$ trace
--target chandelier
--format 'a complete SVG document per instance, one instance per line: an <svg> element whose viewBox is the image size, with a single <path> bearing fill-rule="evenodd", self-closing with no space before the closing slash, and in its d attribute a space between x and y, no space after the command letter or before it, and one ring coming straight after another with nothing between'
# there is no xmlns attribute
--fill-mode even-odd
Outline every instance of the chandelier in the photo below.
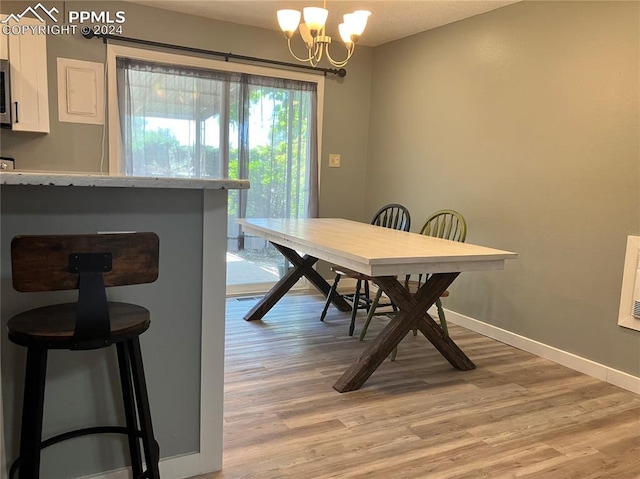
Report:
<svg viewBox="0 0 640 479"><path fill-rule="evenodd" d="M303 9L304 22L300 24L301 14L299 10L285 9L277 11L278 22L287 39L289 51L293 57L302 62L309 62L314 68L321 60L325 56L332 65L340 68L346 65L355 50L355 44L362 34L366 26L368 18L371 12L363 10L358 10L343 16L343 22L339 26L339 33L347 51L345 59L340 61L335 60L330 56L329 47L333 39L325 33L325 26L328 15L326 7L326 0L324 0L324 8L314 7L307 7ZM308 50L306 58L302 58L296 55L292 48L291 41L298 27L302 38Z"/></svg>

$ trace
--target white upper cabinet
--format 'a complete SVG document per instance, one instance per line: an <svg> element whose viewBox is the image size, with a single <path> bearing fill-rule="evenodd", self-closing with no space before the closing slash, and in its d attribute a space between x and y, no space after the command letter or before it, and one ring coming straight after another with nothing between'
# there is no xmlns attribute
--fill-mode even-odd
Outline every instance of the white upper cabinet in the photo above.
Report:
<svg viewBox="0 0 640 479"><path fill-rule="evenodd" d="M0 35L1 42L0 53L3 57L8 56L10 67L11 110L11 128L15 131L22 131L50 133L49 116L47 67L46 34L34 34L25 29L21 34ZM20 25L42 25L39 20L23 17L20 21ZM3 20L6 15L0 15Z"/></svg>

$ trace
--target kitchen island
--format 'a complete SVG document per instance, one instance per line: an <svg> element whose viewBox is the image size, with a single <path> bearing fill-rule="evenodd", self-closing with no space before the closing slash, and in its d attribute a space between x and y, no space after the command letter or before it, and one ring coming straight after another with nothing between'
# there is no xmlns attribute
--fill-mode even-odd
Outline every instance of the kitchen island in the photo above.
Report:
<svg viewBox="0 0 640 479"><path fill-rule="evenodd" d="M74 300L77 292L19 293L12 289L11 278L10 242L14 235L37 234L65 234L123 231L153 231L160 237L160 268L158 280L154 284L109 288L110 300L133 302L147 307L151 313L151 327L141 338L155 433L161 452L161 472L163 479L193 476L222 469L222 446L227 199L228 190L249 188L248 181L122 177L87 174L4 172L0 175L1 243L0 311L3 329L0 345L1 374L0 463L5 470L17 455L25 353L24 349L9 342L4 333L8 319L16 313L38 306ZM114 349L77 352L52 351L49 362L43 438L74 428L123 422ZM106 478L129 477L121 469L127 464L126 441L117 436L89 437L61 443L43 451L42 469L50 479L99 475Z"/></svg>

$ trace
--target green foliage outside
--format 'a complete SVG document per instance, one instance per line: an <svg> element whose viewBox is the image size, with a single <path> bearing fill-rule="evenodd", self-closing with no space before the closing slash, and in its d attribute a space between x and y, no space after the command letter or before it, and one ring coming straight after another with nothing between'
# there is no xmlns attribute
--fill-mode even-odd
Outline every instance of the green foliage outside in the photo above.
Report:
<svg viewBox="0 0 640 479"><path fill-rule="evenodd" d="M250 179L251 188L248 192L244 212L240 210L239 194L232 194L229 198L229 217L304 217L307 194L306 190L308 161L308 107L300 106L304 93L278 89L251 88L250 103L255 106L264 101L270 101L272 108L271 126L268 133L269 143L248 149L245 179ZM196 147L181 144L169 128L147 129L144 117L136 117L133 121L131 148L133 175L240 179L240 166L239 159L243 153L236 147L229 147L228 168L224 168L220 150L210 146L202 146L200 154L201 164L196 163ZM237 115L232 111L233 118Z"/></svg>

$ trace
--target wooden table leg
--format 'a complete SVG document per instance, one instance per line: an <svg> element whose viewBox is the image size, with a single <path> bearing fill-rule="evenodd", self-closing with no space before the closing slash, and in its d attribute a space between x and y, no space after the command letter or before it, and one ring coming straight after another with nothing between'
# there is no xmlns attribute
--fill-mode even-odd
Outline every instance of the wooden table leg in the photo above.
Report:
<svg viewBox="0 0 640 479"><path fill-rule="evenodd" d="M262 319L267 312L289 291L303 275L318 289L326 296L329 292L330 286L327 282L312 266L319 260L308 255L301 257L295 250L276 244L272 243L275 248L279 251L290 261L293 266L249 312L244 317L245 320L250 321ZM340 296L335 296L332 302L340 311L350 311L352 307Z"/></svg>
<svg viewBox="0 0 640 479"><path fill-rule="evenodd" d="M432 325L426 317L425 313L455 279L459 273L441 273L432 275L429 279L413 297L394 276L372 278L374 282L383 290L394 304L399 308L399 312L395 316L333 386L338 392L345 392L359 389L412 328L417 326L420 330L436 347L450 363L459 369L473 369L475 366L450 338L443 335L440 327L431 319Z"/></svg>
<svg viewBox="0 0 640 479"><path fill-rule="evenodd" d="M285 247L277 244L272 243L274 247L280 251L292 264L296 268L301 268L303 274L325 297L329 294L331 287L329 284L312 266L318 259L306 255L302 257L294 250ZM351 311L351 307L344 299L341 295L333 295L332 302L337 309L344 312Z"/></svg>

